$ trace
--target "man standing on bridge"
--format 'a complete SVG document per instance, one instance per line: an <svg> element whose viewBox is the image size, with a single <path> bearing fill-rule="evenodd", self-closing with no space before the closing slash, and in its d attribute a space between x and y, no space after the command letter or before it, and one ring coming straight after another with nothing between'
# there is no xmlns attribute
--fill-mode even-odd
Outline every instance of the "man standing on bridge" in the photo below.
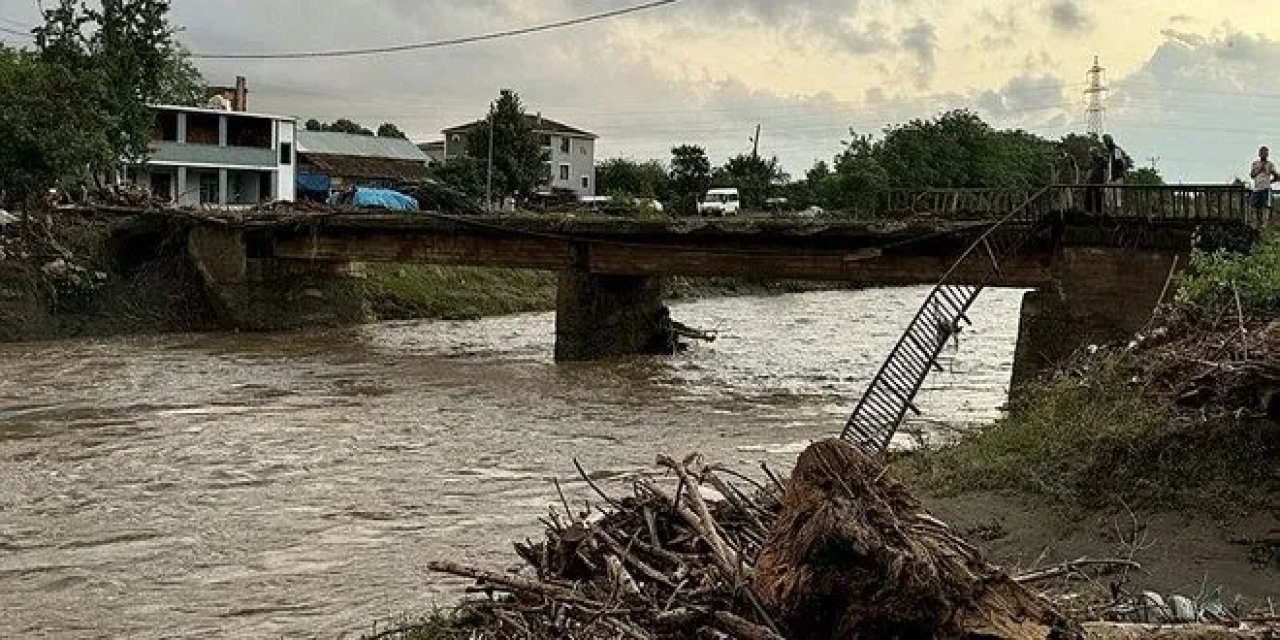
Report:
<svg viewBox="0 0 1280 640"><path fill-rule="evenodd" d="M1280 173L1277 173L1276 165L1269 159L1269 149L1264 146L1259 149L1259 159L1251 164L1250 175L1252 182L1252 190L1250 196L1250 206L1256 212L1259 223L1269 222L1269 214L1272 207L1272 195L1271 191L1273 181L1280 180Z"/></svg>

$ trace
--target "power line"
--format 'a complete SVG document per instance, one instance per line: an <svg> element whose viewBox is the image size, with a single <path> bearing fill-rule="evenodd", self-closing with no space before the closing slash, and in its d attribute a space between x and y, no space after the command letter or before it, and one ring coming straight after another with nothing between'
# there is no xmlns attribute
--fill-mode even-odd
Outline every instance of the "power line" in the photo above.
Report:
<svg viewBox="0 0 1280 640"><path fill-rule="evenodd" d="M604 12L538 25L483 34L410 44L370 48L305 52L263 53L218 53L214 54L202 53L193 53L190 57L197 59L245 59L268 60L348 57L373 55L439 48L499 39L559 29L653 9L664 6L674 4L680 0L656 0L642 4Z"/></svg>
<svg viewBox="0 0 1280 640"><path fill-rule="evenodd" d="M33 35L29 32L25 32L14 29L11 29L0 25L0 33L4 33L12 35L18 36L30 39Z"/></svg>

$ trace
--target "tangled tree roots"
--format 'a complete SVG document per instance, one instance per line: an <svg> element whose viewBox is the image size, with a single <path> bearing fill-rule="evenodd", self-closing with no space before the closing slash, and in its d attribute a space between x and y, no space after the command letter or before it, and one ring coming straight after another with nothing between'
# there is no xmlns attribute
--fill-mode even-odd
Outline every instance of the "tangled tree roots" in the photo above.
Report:
<svg viewBox="0 0 1280 640"><path fill-rule="evenodd" d="M884 466L845 441L831 440L815 444L801 455L782 502L782 509L756 564L754 590L793 638L865 638L900 637L1035 639L1080 637L1077 631L1045 601L983 561L976 550L950 532L946 525L927 515L905 486L887 476Z"/></svg>

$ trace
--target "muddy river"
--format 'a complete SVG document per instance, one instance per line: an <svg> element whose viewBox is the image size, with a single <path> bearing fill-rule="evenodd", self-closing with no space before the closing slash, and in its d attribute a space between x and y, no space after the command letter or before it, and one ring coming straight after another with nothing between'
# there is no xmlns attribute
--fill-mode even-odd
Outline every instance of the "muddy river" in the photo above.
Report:
<svg viewBox="0 0 1280 640"><path fill-rule="evenodd" d="M763 461L784 471L809 440L837 434L858 395L928 290L924 288L708 300L675 306L676 318L721 332L721 340L672 358L566 365L552 362L553 315L535 314L462 322L415 322L283 335L210 334L0 345L0 637L348 637L458 597L460 584L425 573L426 561L447 558L502 568L515 563L509 542L540 533L536 520L557 497L550 478L561 478L572 495L586 495L571 464L574 458L605 478L646 470L658 452L692 452L750 470ZM954 430L996 418L1008 387L1021 294L991 290L971 314L978 322L946 356L947 374L934 376L919 403L926 417L916 428Z"/></svg>

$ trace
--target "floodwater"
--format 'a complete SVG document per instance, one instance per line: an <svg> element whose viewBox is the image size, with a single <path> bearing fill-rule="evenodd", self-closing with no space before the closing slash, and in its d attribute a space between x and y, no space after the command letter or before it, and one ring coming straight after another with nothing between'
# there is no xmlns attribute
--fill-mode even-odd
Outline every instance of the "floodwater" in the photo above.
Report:
<svg viewBox="0 0 1280 640"><path fill-rule="evenodd" d="M574 458L604 479L645 471L660 451L680 455L694 451L749 471L764 461L784 472L809 440L833 435L928 289L889 289L709 300L675 306L675 316L691 325L721 330L721 340L672 358L564 365L552 362L553 315L535 314L461 322L413 322L283 335L213 334L0 345L0 637L351 637L456 598L463 584L426 573L427 561L448 558L502 569L516 563L510 541L539 536L538 518L557 497L551 478L560 478L571 498L588 496L573 467ZM978 322L946 356L947 373L932 378L919 403L925 416L957 428L996 418L1008 387L1021 294L994 289L983 296L971 316Z"/></svg>

